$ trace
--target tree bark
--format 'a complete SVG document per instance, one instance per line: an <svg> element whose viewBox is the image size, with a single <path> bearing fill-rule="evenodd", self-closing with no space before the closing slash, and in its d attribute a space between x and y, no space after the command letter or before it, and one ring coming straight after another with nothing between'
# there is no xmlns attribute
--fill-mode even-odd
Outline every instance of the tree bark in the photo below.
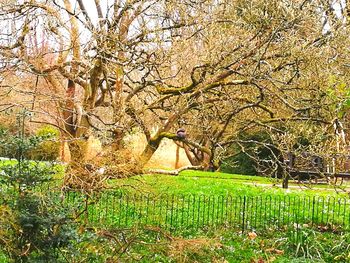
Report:
<svg viewBox="0 0 350 263"><path fill-rule="evenodd" d="M158 148L162 139L163 138L157 137L151 139L146 146L140 157L140 163L141 167L144 167L151 158Z"/></svg>
<svg viewBox="0 0 350 263"><path fill-rule="evenodd" d="M288 188L289 178L289 174L288 173L284 176L282 184L282 188L287 189Z"/></svg>
<svg viewBox="0 0 350 263"><path fill-rule="evenodd" d="M180 146L178 145L176 145L176 152L175 165L175 169L178 169L179 168L179 164L180 150Z"/></svg>

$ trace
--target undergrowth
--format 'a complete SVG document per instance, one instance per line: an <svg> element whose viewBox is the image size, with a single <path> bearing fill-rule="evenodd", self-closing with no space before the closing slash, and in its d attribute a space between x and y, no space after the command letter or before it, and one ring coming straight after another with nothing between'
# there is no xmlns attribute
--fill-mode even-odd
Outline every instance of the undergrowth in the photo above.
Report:
<svg viewBox="0 0 350 263"><path fill-rule="evenodd" d="M88 245L99 255L105 256L97 258L95 262L217 262L248 262L252 263L279 262L350 262L349 246L350 238L350 233L338 232L322 232L312 229L291 229L284 232L277 232L272 229L260 233L250 232L241 233L234 229L225 228L189 233L183 236L179 235L175 236L156 227L147 227L143 229L114 229L95 230L99 237L99 242Z"/></svg>

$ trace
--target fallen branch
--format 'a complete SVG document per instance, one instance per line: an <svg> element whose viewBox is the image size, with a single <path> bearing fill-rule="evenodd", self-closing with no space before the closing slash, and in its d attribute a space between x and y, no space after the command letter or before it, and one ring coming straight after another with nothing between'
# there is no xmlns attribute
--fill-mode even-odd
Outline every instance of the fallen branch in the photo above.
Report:
<svg viewBox="0 0 350 263"><path fill-rule="evenodd" d="M203 170L204 167L202 166L196 166L188 165L190 166L185 166L178 169L172 170L154 169L148 169L145 171L143 172L148 173L162 174L171 175L175 175L175 176L179 175L180 172L186 170Z"/></svg>

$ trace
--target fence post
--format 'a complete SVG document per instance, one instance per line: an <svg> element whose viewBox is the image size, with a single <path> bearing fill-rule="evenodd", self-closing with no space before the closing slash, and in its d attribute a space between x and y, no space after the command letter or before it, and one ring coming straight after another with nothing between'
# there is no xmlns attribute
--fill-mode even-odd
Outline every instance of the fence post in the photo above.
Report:
<svg viewBox="0 0 350 263"><path fill-rule="evenodd" d="M312 226L314 226L314 217L315 203L315 196L313 196L312 209Z"/></svg>
<svg viewBox="0 0 350 263"><path fill-rule="evenodd" d="M85 216L86 214L85 224L88 224L89 222L89 212L88 210L89 206L88 208L89 204L89 196L87 193L85 196Z"/></svg>
<svg viewBox="0 0 350 263"><path fill-rule="evenodd" d="M242 215L242 234L244 233L245 227L245 220L246 204L246 196L244 196L243 199Z"/></svg>

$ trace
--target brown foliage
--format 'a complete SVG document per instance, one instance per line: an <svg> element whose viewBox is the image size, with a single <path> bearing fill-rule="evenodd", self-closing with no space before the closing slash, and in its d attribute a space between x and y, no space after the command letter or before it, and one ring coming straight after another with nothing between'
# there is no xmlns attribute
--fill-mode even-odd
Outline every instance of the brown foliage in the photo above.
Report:
<svg viewBox="0 0 350 263"><path fill-rule="evenodd" d="M95 158L88 161L81 161L85 159L81 159L77 158L70 163L64 182L65 187L83 190L88 192L91 191L100 190L107 187L106 182L107 179L116 178L124 178L141 173L141 168L130 151L126 149L115 150L111 148L107 148L103 153ZM82 146L79 143L74 145L78 148ZM76 152L80 153L83 151L78 151ZM79 154L80 158L83 157Z"/></svg>
<svg viewBox="0 0 350 263"><path fill-rule="evenodd" d="M105 150L103 154L98 160L100 166L105 168L105 174L110 178L122 178L131 176L137 174L141 174L142 168L137 161L131 150L127 149L120 149L116 150L111 147Z"/></svg>

